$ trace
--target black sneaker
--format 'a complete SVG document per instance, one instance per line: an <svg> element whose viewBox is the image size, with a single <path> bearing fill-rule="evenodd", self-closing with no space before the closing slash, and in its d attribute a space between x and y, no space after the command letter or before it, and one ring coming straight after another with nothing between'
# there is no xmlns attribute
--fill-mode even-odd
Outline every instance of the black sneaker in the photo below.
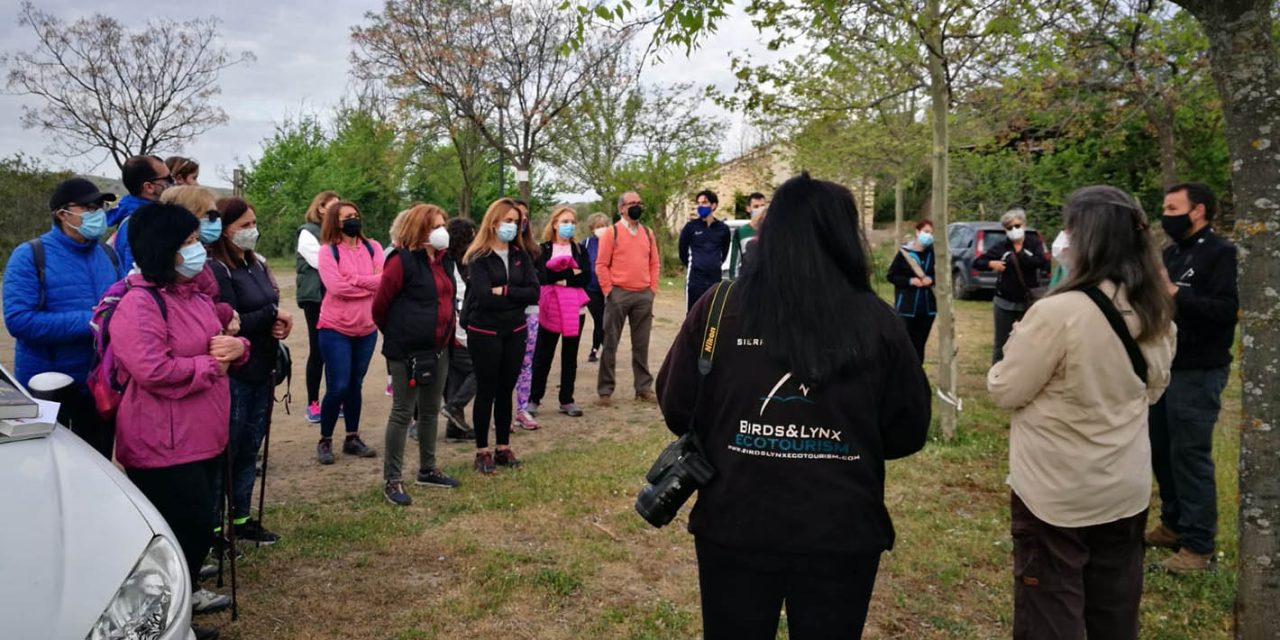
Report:
<svg viewBox="0 0 1280 640"><path fill-rule="evenodd" d="M471 442L475 440L475 434L473 430L463 430L456 427L451 423L446 426L445 438L447 442L455 443L460 442Z"/></svg>
<svg viewBox="0 0 1280 640"><path fill-rule="evenodd" d="M196 640L218 640L220 636L220 633L218 629L201 625L191 624L191 630Z"/></svg>
<svg viewBox="0 0 1280 640"><path fill-rule="evenodd" d="M332 440L329 438L322 438L317 445L316 452L317 462L323 465L331 465L335 463L335 458L332 447Z"/></svg>
<svg viewBox="0 0 1280 640"><path fill-rule="evenodd" d="M348 435L345 440L342 448L343 454L366 458L376 457L376 451L369 447L362 441L358 435Z"/></svg>
<svg viewBox="0 0 1280 640"><path fill-rule="evenodd" d="M452 427L464 432L473 432L472 427L466 422L464 409L453 409L446 407L441 409L441 415L445 417L448 422L448 426Z"/></svg>
<svg viewBox="0 0 1280 640"><path fill-rule="evenodd" d="M494 455L494 462L495 466L506 467L512 469L517 469L522 467L523 463L517 459L513 452L509 449L498 449Z"/></svg>
<svg viewBox="0 0 1280 640"><path fill-rule="evenodd" d="M475 471L484 475L492 475L496 473L493 454L487 451L477 451L473 467Z"/></svg>
<svg viewBox="0 0 1280 640"><path fill-rule="evenodd" d="M598 349L593 348L590 352L588 359L588 363L594 363L598 362Z"/></svg>
<svg viewBox="0 0 1280 640"><path fill-rule="evenodd" d="M219 535L214 538L211 548L210 553L212 560L211 564L216 565L217 559L221 556L229 556L228 552L230 548L230 543L227 538ZM241 560L244 554L240 539L236 540L236 561Z"/></svg>
<svg viewBox="0 0 1280 640"><path fill-rule="evenodd" d="M384 486L384 497L393 504L399 506L408 506L412 504L412 498L407 493L404 488L404 483L398 479L391 481L387 481Z"/></svg>
<svg viewBox="0 0 1280 640"><path fill-rule="evenodd" d="M210 563L208 564L203 564L200 569L198 575L198 581L206 581L216 576L218 572L218 567L216 563Z"/></svg>
<svg viewBox="0 0 1280 640"><path fill-rule="evenodd" d="M460 482L443 473L440 469L436 468L426 471L420 471L417 476L416 480L416 484L426 486L440 488L452 489L460 486Z"/></svg>
<svg viewBox="0 0 1280 640"><path fill-rule="evenodd" d="M270 545L279 541L280 537L262 526L258 520L254 519L250 519L243 523L235 525L237 542L242 542L249 544L255 544L259 546Z"/></svg>

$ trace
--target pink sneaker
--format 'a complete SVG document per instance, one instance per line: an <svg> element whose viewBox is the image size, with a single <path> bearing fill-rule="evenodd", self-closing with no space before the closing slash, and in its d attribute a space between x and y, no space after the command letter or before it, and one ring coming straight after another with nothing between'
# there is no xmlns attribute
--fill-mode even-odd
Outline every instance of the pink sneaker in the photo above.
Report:
<svg viewBox="0 0 1280 640"><path fill-rule="evenodd" d="M517 412L515 419L516 425L523 429L530 431L539 429L540 426L533 416L527 410L521 410Z"/></svg>
<svg viewBox="0 0 1280 640"><path fill-rule="evenodd" d="M307 407L305 411L305 418L310 423L319 423L321 420L319 402L311 402Z"/></svg>

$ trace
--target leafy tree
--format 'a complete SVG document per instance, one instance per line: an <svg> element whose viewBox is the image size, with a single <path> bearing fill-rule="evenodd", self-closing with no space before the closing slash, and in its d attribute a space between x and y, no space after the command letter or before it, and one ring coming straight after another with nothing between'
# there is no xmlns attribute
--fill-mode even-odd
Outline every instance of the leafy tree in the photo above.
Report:
<svg viewBox="0 0 1280 640"><path fill-rule="evenodd" d="M5 229L5 233L0 235L0 268L7 263L9 255L17 245L40 235L49 229L52 222L48 208L49 197L57 183L71 177L72 173L51 171L42 167L38 161L21 154L16 154L8 158L0 159L0 228Z"/></svg>
<svg viewBox="0 0 1280 640"><path fill-rule="evenodd" d="M328 137L316 116L302 116L286 121L277 126L274 134L263 142L262 154L244 173L244 196L255 207L260 231L259 250L267 256L290 256L295 250L298 227L304 222L304 214L313 197L320 191L331 189L322 173L327 160Z"/></svg>
<svg viewBox="0 0 1280 640"><path fill-rule="evenodd" d="M0 56L0 65L8 68L8 88L18 94L35 96L44 103L41 108L23 108L23 127L43 129L61 144L50 147L65 157L76 157L100 148L108 152L119 168L129 156L152 154L159 149L179 149L186 143L228 120L225 112L211 101L220 91L217 78L223 69L254 60L252 53L233 54L217 44L219 35L217 19L197 19L179 23L168 19L151 21L141 30L129 30L113 18L98 14L68 23L24 1L19 12L19 25L30 29L38 39L35 50Z"/></svg>

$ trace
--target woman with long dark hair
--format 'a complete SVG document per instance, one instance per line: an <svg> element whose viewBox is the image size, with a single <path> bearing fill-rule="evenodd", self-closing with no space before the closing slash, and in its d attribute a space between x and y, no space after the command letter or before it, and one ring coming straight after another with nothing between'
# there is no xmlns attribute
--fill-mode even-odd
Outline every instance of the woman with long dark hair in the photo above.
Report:
<svg viewBox="0 0 1280 640"><path fill-rule="evenodd" d="M884 462L922 449L931 414L929 386L904 327L891 308L872 291L868 270L870 266L852 194L845 187L801 175L786 181L776 192L755 248L756 256L730 291L717 334L712 371L700 380L698 361L713 295L705 295L689 314L658 376L659 400L669 430L681 435L693 426L717 475L701 490L688 522L697 550L705 639L773 638L784 602L791 638L860 637L882 551L893 548L893 528L884 501Z"/></svg>
<svg viewBox="0 0 1280 640"><path fill-rule="evenodd" d="M1151 448L1147 433L1148 406L1158 401L1169 381L1176 336L1173 301L1166 288L1157 248L1141 206L1125 192L1110 186L1091 186L1075 191L1064 205L1063 222L1071 237L1072 263L1068 279L1028 311L1011 336L1005 357L988 372L988 389L997 405L1013 411L1009 452L1014 586L1014 638L1043 637L1137 639L1143 578L1143 535L1151 492Z"/></svg>
<svg viewBox="0 0 1280 640"><path fill-rule="evenodd" d="M249 515L256 474L257 455L264 439L272 398L278 341L287 338L292 328L292 315L280 308L278 287L265 259L254 252L259 235L254 209L243 198L231 197L218 200L216 206L222 220L222 233L210 248L213 272L219 284L221 300L234 308L240 317L240 335L250 341L250 359L245 365L231 369L229 373L231 406L227 454L230 459L231 477L227 481L219 469L217 487L221 488L221 482L230 482L233 507L231 516L237 538L261 544L274 544L279 537ZM222 515L222 502L218 501L217 515Z"/></svg>
<svg viewBox="0 0 1280 640"><path fill-rule="evenodd" d="M462 314L477 379L477 393L473 409L473 423L476 435L475 471L487 475L495 474L497 465L515 469L522 465L509 446L514 390L520 371L528 328L525 309L538 301L539 288L534 259L517 240L521 212L515 200L503 198L490 205L464 258L468 271L468 291ZM496 448L489 450L489 431L491 418L496 432Z"/></svg>

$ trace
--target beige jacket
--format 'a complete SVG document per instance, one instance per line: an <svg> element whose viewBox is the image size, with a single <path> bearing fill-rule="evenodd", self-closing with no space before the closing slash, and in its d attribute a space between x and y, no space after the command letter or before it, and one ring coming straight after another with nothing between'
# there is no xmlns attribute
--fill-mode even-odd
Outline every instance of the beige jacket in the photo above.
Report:
<svg viewBox="0 0 1280 640"><path fill-rule="evenodd" d="M1176 326L1164 337L1139 344L1149 367L1146 387L1135 373L1121 341L1096 305L1083 292L1069 292L1050 296L1034 305L1015 329L1004 349L1004 359L988 372L988 390L997 405L1014 410L1010 438L1010 487L1039 519L1059 527L1080 527L1106 523L1138 514L1148 507L1151 490L1151 456L1147 422L1149 406L1159 400L1168 384L1176 342ZM1114 301L1135 337L1139 323L1123 293L1116 294L1116 285L1106 281L1100 289Z"/></svg>

